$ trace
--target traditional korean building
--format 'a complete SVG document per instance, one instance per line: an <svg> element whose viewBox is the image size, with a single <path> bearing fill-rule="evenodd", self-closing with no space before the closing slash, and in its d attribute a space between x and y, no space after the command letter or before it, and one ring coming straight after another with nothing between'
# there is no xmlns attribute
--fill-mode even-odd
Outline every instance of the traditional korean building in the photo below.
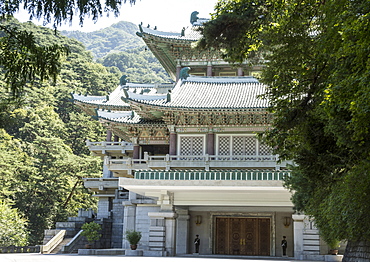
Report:
<svg viewBox="0 0 370 262"><path fill-rule="evenodd" d="M270 148L258 140L256 135L269 127L273 116L267 111L268 101L258 97L265 92L265 86L254 77L262 70L260 66L249 66L247 62L236 68L223 61L218 50L198 51L191 46L201 36L194 29L202 24L198 20L180 33L163 32L140 26L137 35L142 38L173 79L176 84L137 84L124 81L108 96L100 97L73 95L75 104L98 119L107 128L107 141L86 143L92 153L105 159L102 178L85 178L85 186L92 190L99 199L97 219L112 219L112 248L129 248L123 234L127 229L135 229L143 234L138 248L147 256L170 256L194 254L194 239L198 234L201 241L199 253L203 255L231 255L276 257L282 255L281 241L285 235L288 242L287 256L299 259L322 259L323 250L317 230L304 216L294 214L289 192L284 188L282 179L290 174L286 162L279 162L278 156L272 154Z"/></svg>

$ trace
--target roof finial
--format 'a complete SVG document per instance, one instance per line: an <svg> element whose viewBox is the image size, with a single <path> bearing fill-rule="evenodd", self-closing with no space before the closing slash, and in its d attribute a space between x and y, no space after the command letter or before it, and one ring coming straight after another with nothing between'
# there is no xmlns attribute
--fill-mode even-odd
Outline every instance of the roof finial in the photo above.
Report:
<svg viewBox="0 0 370 262"><path fill-rule="evenodd" d="M166 98L166 102L171 102L171 90L168 90L167 97Z"/></svg>
<svg viewBox="0 0 370 262"><path fill-rule="evenodd" d="M186 80L187 78L188 77L189 77L188 71L192 68L189 67L185 67L180 70L180 74L179 76L181 80Z"/></svg>
<svg viewBox="0 0 370 262"><path fill-rule="evenodd" d="M193 25L196 21L197 23L198 18L199 19L197 15L200 13L197 11L193 11L191 14L190 23Z"/></svg>
<svg viewBox="0 0 370 262"><path fill-rule="evenodd" d="M122 86L126 85L127 81L127 75L122 75L122 77L120 79L120 85Z"/></svg>

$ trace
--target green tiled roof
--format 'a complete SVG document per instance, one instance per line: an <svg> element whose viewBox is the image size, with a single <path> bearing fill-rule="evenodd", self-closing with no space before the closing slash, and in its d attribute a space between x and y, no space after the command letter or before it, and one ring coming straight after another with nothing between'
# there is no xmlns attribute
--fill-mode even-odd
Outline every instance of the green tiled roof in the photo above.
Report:
<svg viewBox="0 0 370 262"><path fill-rule="evenodd" d="M175 171L151 170L141 170L135 172L134 179L151 180L275 180L283 180L284 177L290 175L290 171L283 171L261 170L252 170L230 171L197 171L193 170Z"/></svg>
<svg viewBox="0 0 370 262"><path fill-rule="evenodd" d="M265 93L265 85L259 83L257 79L250 77L196 77L190 76L186 80L178 81L175 87L172 91L169 100L162 97L156 100L151 96L147 100L145 95L133 97L128 97L132 100L140 103L163 107L178 108L201 109L241 109L268 108L268 100L259 98L259 96Z"/></svg>

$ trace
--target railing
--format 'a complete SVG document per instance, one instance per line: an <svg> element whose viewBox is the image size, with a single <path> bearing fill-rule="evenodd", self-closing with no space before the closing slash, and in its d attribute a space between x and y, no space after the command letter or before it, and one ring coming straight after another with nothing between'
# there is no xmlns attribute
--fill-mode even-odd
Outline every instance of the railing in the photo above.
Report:
<svg viewBox="0 0 370 262"><path fill-rule="evenodd" d="M106 141L96 142L92 142L88 140L86 140L86 146L92 151L102 151L103 155L107 149L108 150L120 151L124 154L126 150L133 150L133 146L132 143L124 142L126 141L116 142L110 142Z"/></svg>
<svg viewBox="0 0 370 262"><path fill-rule="evenodd" d="M71 241L64 246L62 248L62 253L72 253L75 248L79 243L82 237L81 232L82 234L83 230L80 230L71 240Z"/></svg>
<svg viewBox="0 0 370 262"><path fill-rule="evenodd" d="M40 251L40 246L10 246L6 247L0 247L0 253L39 253Z"/></svg>
<svg viewBox="0 0 370 262"><path fill-rule="evenodd" d="M253 180L283 180L285 177L290 175L290 171L273 171L269 170L263 171L252 171L254 170L246 171L196 171L192 170L180 171L168 171L154 170L152 171L136 171L134 178L144 180L239 180L243 181L248 180L248 181Z"/></svg>
<svg viewBox="0 0 370 262"><path fill-rule="evenodd" d="M59 232L46 244L41 246L41 253L49 253L57 246L62 242L66 233L66 230L60 230L60 232Z"/></svg>
<svg viewBox="0 0 370 262"><path fill-rule="evenodd" d="M88 140L86 142L87 147L88 146L97 146L101 147L114 146L119 146L123 147L132 146L132 143L124 142L125 141L117 142L112 142L104 141L96 142L92 142Z"/></svg>
<svg viewBox="0 0 370 262"><path fill-rule="evenodd" d="M280 166L277 163L278 157L274 155L242 155L244 156L236 155L207 155L209 154L201 155L169 155L169 154L162 156L149 156L145 151L143 159L134 159L130 158L120 159L106 159L105 164L112 170L154 169L158 169L163 168L167 170L178 167L179 168L204 168L205 170L209 170L209 168L275 168Z"/></svg>

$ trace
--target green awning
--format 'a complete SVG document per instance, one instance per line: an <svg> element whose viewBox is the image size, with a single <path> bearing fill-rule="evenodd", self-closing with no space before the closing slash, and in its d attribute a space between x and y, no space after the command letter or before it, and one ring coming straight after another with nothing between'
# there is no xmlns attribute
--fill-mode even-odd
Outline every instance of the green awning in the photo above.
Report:
<svg viewBox="0 0 370 262"><path fill-rule="evenodd" d="M269 180L274 181L279 180L283 180L284 177L290 175L290 171L254 170L232 171L211 171L189 170L166 171L160 170L141 170L135 172L134 179L151 180L244 180Z"/></svg>

